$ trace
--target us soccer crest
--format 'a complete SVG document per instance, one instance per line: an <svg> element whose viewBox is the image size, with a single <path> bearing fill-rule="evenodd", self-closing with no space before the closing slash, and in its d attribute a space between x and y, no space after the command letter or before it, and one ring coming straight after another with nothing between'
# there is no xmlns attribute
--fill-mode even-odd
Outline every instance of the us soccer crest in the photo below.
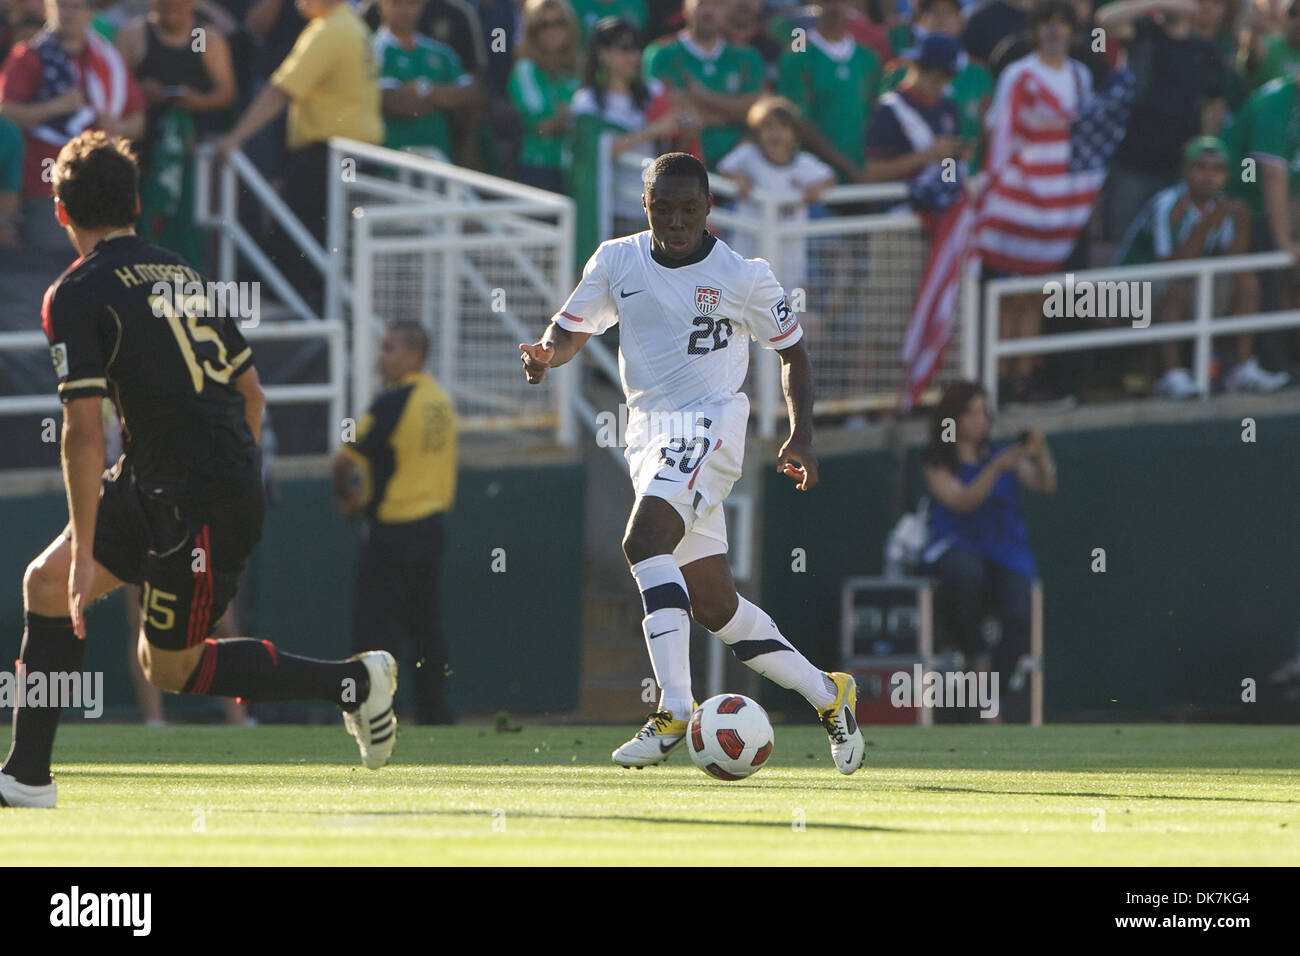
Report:
<svg viewBox="0 0 1300 956"><path fill-rule="evenodd" d="M701 315L708 315L714 312L720 303L721 297L721 290L705 287L696 287L695 294L695 302L696 308Z"/></svg>

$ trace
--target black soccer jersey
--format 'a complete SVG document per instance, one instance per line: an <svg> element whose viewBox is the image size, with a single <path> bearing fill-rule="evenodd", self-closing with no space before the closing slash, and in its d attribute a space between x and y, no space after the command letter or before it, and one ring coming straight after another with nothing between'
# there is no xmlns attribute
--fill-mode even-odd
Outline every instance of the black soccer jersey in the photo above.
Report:
<svg viewBox="0 0 1300 956"><path fill-rule="evenodd" d="M125 458L139 481L161 490L200 495L220 493L221 487L245 481L250 467L255 467L256 446L244 417L244 399L233 382L252 365L252 352L238 329L238 317L230 315L235 297L227 294L236 286L211 286L178 256L128 233L103 239L90 253L76 261L45 293L41 321L50 344L61 400L108 395L121 418Z"/></svg>

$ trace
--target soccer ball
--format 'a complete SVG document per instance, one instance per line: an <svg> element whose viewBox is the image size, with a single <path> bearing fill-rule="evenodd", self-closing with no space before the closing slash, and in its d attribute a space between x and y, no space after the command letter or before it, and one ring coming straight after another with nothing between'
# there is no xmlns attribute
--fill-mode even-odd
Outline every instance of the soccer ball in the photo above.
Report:
<svg viewBox="0 0 1300 956"><path fill-rule="evenodd" d="M758 772L771 754L774 740L773 730L767 714L757 702L750 698L735 694L722 694L706 700L693 713L688 727L687 742L691 758L698 767L716 778L729 781L739 780Z"/></svg>

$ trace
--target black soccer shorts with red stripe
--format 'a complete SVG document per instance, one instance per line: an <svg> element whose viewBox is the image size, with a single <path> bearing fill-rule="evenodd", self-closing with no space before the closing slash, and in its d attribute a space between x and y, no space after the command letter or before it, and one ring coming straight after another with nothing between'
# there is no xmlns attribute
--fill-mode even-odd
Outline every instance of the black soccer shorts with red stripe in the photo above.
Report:
<svg viewBox="0 0 1300 956"><path fill-rule="evenodd" d="M122 581L142 586L142 625L150 645L163 650L181 650L201 643L209 636L236 592L246 560L260 539L265 510L260 470L250 472L249 479L227 489L221 496L194 499L139 484L122 461L105 473L99 503L93 548L94 559Z"/></svg>

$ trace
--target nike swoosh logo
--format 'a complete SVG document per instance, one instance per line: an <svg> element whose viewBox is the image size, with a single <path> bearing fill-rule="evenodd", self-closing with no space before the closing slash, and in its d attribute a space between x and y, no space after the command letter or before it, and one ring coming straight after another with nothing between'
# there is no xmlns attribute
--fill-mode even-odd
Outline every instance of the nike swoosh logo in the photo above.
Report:
<svg viewBox="0 0 1300 956"><path fill-rule="evenodd" d="M670 633L674 633L676 629L670 629L664 632L652 633L649 636L650 640Z"/></svg>
<svg viewBox="0 0 1300 956"><path fill-rule="evenodd" d="M851 764L855 751L851 749L844 761L845 765Z"/></svg>
<svg viewBox="0 0 1300 956"><path fill-rule="evenodd" d="M632 295L638 294L645 290L636 290L632 292L625 292L620 290L620 298L626 298Z"/></svg>
<svg viewBox="0 0 1300 956"><path fill-rule="evenodd" d="M663 476L656 476L656 480L678 483L680 479L671 478Z"/></svg>
<svg viewBox="0 0 1300 956"><path fill-rule="evenodd" d="M666 753L670 751L678 742L676 741L672 743L660 742L659 746L662 753Z"/></svg>

